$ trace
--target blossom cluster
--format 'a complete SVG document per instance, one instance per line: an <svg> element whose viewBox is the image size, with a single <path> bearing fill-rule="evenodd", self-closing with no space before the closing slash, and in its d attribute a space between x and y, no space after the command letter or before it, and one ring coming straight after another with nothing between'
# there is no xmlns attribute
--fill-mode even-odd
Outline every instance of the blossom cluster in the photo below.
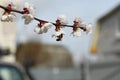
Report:
<svg viewBox="0 0 120 80"><path fill-rule="evenodd" d="M7 5L7 7L9 10L5 10L1 18L1 21L6 22L13 22L13 21L15 18L16 17L14 13L11 12L11 9L15 8L13 7L15 6L11 3Z"/></svg>
<svg viewBox="0 0 120 80"><path fill-rule="evenodd" d="M2 14L1 21L6 22L13 22L15 18L16 17L14 13L17 12L15 13L19 13L23 14L22 17L23 21L24 19L24 24L27 25L33 21L34 20L40 21L39 22L35 28L34 31L35 32L38 34L42 34L47 32L52 26L55 26L55 31L52 36L53 37L57 38L56 39L56 41L61 41L63 37L65 34L65 33L62 29L62 28L67 27L71 27L72 29L72 33L70 34L74 36L72 37L77 37L81 36L81 35L83 31L87 33L87 34L91 34L92 32L92 24L84 24L82 20L80 19L82 18L77 17L74 19L73 24L74 25L68 25L68 21L65 15L62 15L58 16L55 22L55 23L50 22L42 20L39 19L34 17L35 9L35 8L32 4L26 3L25 3L22 11L19 11L14 9L14 5L11 3L9 4L5 7L4 7L0 5L0 8L3 8L4 9L4 13Z"/></svg>

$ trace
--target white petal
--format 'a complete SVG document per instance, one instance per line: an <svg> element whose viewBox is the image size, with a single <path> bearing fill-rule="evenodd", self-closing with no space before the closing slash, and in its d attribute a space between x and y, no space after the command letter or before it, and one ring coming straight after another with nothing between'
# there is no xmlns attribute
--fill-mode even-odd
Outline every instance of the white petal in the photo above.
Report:
<svg viewBox="0 0 120 80"><path fill-rule="evenodd" d="M74 20L74 21L79 22L80 22L81 24L82 20L80 17L76 17Z"/></svg>
<svg viewBox="0 0 120 80"><path fill-rule="evenodd" d="M53 33L52 37L56 37L60 35L61 33L58 31L57 31Z"/></svg>
<svg viewBox="0 0 120 80"><path fill-rule="evenodd" d="M64 25L68 24L68 23L67 19L65 15L59 15L57 19L60 20L62 25Z"/></svg>
<svg viewBox="0 0 120 80"><path fill-rule="evenodd" d="M1 21L7 21L8 15L4 15L1 17Z"/></svg>
<svg viewBox="0 0 120 80"><path fill-rule="evenodd" d="M13 9L17 9L16 4L13 2L11 2L12 7Z"/></svg>
<svg viewBox="0 0 120 80"><path fill-rule="evenodd" d="M32 20L34 19L34 17L32 14L28 14L28 17L29 15Z"/></svg>
<svg viewBox="0 0 120 80"><path fill-rule="evenodd" d="M48 33L47 32L49 28L48 28L44 26L42 26L41 29L44 33Z"/></svg>
<svg viewBox="0 0 120 80"><path fill-rule="evenodd" d="M22 18L25 19L27 15L28 14L23 14Z"/></svg>
<svg viewBox="0 0 120 80"><path fill-rule="evenodd" d="M65 34L65 32L61 30L60 31L56 31L52 36L52 37L56 37L62 34Z"/></svg>
<svg viewBox="0 0 120 80"><path fill-rule="evenodd" d="M52 24L51 23L48 23L44 24L41 28L37 26L34 31L38 33L39 34L46 33Z"/></svg>
<svg viewBox="0 0 120 80"><path fill-rule="evenodd" d="M59 15L57 19L61 20L62 19L66 19L66 16L64 15Z"/></svg>
<svg viewBox="0 0 120 80"><path fill-rule="evenodd" d="M74 36L72 37L77 37L81 36L82 33L78 31L70 33Z"/></svg>
<svg viewBox="0 0 120 80"><path fill-rule="evenodd" d="M51 23L45 23L43 26L49 29L50 28L54 25Z"/></svg>
<svg viewBox="0 0 120 80"><path fill-rule="evenodd" d="M41 33L45 33L49 30L43 26L40 28Z"/></svg>
<svg viewBox="0 0 120 80"><path fill-rule="evenodd" d="M44 28L43 31L45 33L49 32L48 31L48 28Z"/></svg>
<svg viewBox="0 0 120 80"><path fill-rule="evenodd" d="M35 9L34 5L30 4L27 2L26 2L24 6L24 7L29 9L30 13L30 14L34 15L35 13Z"/></svg>
<svg viewBox="0 0 120 80"><path fill-rule="evenodd" d="M22 18L27 19L32 19L33 21L34 17L34 16L30 14L24 14Z"/></svg>
<svg viewBox="0 0 120 80"><path fill-rule="evenodd" d="M30 20L24 20L24 22L26 25L30 23L32 21Z"/></svg>
<svg viewBox="0 0 120 80"><path fill-rule="evenodd" d="M10 14L9 16L8 14L9 21L13 22L15 20L16 16L14 14Z"/></svg>
<svg viewBox="0 0 120 80"><path fill-rule="evenodd" d="M30 14L25 14L21 17L26 20L24 20L25 22L23 23L28 24L33 20L34 20L34 17Z"/></svg>
<svg viewBox="0 0 120 80"><path fill-rule="evenodd" d="M60 30L61 34L64 34L65 36L65 32L62 30Z"/></svg>
<svg viewBox="0 0 120 80"><path fill-rule="evenodd" d="M42 34L40 27L37 26L34 30L34 32L36 32L38 34Z"/></svg>
<svg viewBox="0 0 120 80"><path fill-rule="evenodd" d="M6 21L9 22L10 20L8 16L7 15Z"/></svg>
<svg viewBox="0 0 120 80"><path fill-rule="evenodd" d="M50 29L52 25L51 23L45 23L41 28L41 29L45 34L48 30L49 29Z"/></svg>
<svg viewBox="0 0 120 80"><path fill-rule="evenodd" d="M27 2L25 2L24 6L25 8L29 8L30 4Z"/></svg>
<svg viewBox="0 0 120 80"><path fill-rule="evenodd" d="M86 32L89 36L92 32L92 24L88 24L87 26L87 30Z"/></svg>
<svg viewBox="0 0 120 80"><path fill-rule="evenodd" d="M29 8L30 14L34 15L35 13L35 8L32 4Z"/></svg>

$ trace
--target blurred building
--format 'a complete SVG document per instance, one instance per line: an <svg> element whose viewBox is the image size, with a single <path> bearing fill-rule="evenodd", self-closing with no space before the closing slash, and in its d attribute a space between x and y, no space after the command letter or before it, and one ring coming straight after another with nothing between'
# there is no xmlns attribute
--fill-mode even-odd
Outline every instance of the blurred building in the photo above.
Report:
<svg viewBox="0 0 120 80"><path fill-rule="evenodd" d="M15 53L16 49L16 29L17 31L16 27L17 29L16 21L14 22L1 22L0 20L0 48L4 49L8 49L11 51L9 52ZM10 0L0 0L0 4L4 6L7 6L8 3L10 3ZM18 8L19 5L21 0L12 0L13 2L16 6ZM0 18L2 15L4 10L2 9L0 9Z"/></svg>
<svg viewBox="0 0 120 80"><path fill-rule="evenodd" d="M64 46L56 45L50 45L46 44L48 45L38 43L36 42L30 42L26 43L18 45L17 51L16 54L16 59L23 65L25 65L29 63L31 65L32 63L32 67L41 67L45 68L43 67L52 68L56 67L59 68L64 68L73 67L73 62L72 57L70 53Z"/></svg>
<svg viewBox="0 0 120 80"><path fill-rule="evenodd" d="M116 7L111 11L107 14L102 17L97 21L97 25L95 31L92 45L91 49L91 53L94 53L92 54L97 53L99 56L107 58L109 57L110 59L112 55L112 57L114 56L116 58L120 56L120 5L119 5Z"/></svg>
<svg viewBox="0 0 120 80"><path fill-rule="evenodd" d="M90 62L89 65L89 72L88 70L90 80L116 80L120 79L120 63L119 59L120 55L120 5L119 5L116 7L111 11L107 14L102 17L97 21L97 25L95 31L93 39L93 42L91 48L91 54L95 54L97 55L99 59L95 62L97 63Z"/></svg>

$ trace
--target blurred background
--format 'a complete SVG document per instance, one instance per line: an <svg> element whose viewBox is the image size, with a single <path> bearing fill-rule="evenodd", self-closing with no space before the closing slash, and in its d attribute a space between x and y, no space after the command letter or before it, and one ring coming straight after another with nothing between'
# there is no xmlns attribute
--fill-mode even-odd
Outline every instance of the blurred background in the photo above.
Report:
<svg viewBox="0 0 120 80"><path fill-rule="evenodd" d="M24 3L27 2L31 3L35 5L36 11L35 17L52 22L56 22L55 21L58 16L59 15L63 14L67 16L68 22L72 25L75 17L79 17L82 18L83 22L87 24L92 22L93 26L93 33L90 35L86 35L85 33L81 36L77 38L70 36L71 31L73 30L70 28L66 28L62 29L64 30L66 34L63 39L63 40L59 42L55 41L55 39L51 37L54 32L54 27L49 30L46 34L39 35L34 32L34 29L38 23L38 22L34 21L28 25L24 25L24 23L22 19L20 14L16 14L17 18L15 22L9 23L4 23L0 21L0 43L1 53L11 53L6 57L1 57L1 60L14 62L15 64L18 63L24 67L26 72L27 76L35 80L119 80L120 76L120 67L119 69L120 63L119 59L120 53L120 31L119 33L120 27L120 0L99 0L101 1L93 0L40 0L0 0L0 5L2 5L6 6L6 4L12 1L12 2L16 4L18 9L22 10ZM4 10L0 9L0 18L1 16L3 11ZM12 80L14 79L6 79L8 80ZM15 78L14 80L15 80L19 80Z"/></svg>

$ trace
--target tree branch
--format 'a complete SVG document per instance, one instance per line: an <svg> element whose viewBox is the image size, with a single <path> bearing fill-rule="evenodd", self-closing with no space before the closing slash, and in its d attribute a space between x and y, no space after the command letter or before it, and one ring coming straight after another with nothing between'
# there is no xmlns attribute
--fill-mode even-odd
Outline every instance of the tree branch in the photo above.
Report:
<svg viewBox="0 0 120 80"><path fill-rule="evenodd" d="M15 12L20 14L24 14L24 11L14 10L16 9L10 9L1 5L0 4L0 8L4 9L5 10ZM35 20L41 22L41 21L48 22L50 21L48 21L42 20L38 18L34 17ZM72 27L73 28L75 26L71 25L58 25L61 26ZM86 29L82 27L79 28L82 29L84 31L86 31ZM57 26L57 24L52 22L49 23L51 23L56 26Z"/></svg>

